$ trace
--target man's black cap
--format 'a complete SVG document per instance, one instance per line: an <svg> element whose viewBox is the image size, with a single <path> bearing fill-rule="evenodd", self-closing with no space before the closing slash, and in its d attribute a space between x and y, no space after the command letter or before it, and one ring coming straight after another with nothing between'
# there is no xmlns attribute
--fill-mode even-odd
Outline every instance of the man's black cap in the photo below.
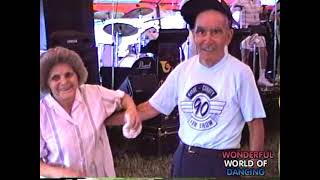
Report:
<svg viewBox="0 0 320 180"><path fill-rule="evenodd" d="M231 27L231 23L234 21L229 6L222 0L220 2L216 0L189 0L183 5L180 11L181 11L181 14L186 22L190 27L190 29L193 29L195 25L195 22L197 15L206 10L215 10L220 12L225 15L229 19L230 23L230 27Z"/></svg>

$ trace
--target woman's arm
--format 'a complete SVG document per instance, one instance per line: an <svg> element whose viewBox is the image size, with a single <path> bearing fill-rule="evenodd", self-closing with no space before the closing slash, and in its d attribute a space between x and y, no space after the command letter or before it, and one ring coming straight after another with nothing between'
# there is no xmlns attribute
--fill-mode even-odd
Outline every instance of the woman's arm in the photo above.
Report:
<svg viewBox="0 0 320 180"><path fill-rule="evenodd" d="M139 115L139 119L142 121L146 120L151 119L154 117L155 117L160 114L160 112L156 110L156 109L152 107L148 101L147 101L143 103L142 103L137 106L137 110ZM116 113L107 119L106 124L107 125L112 126L121 125L125 123L123 121L125 112L123 111Z"/></svg>
<svg viewBox="0 0 320 180"><path fill-rule="evenodd" d="M134 129L138 129L141 124L140 118L136 108L136 106L133 100L129 95L125 94L121 100L121 104L123 108L123 111L117 112L110 117L106 120L105 124L109 126L123 125L124 124L128 121L130 121L131 127Z"/></svg>
<svg viewBox="0 0 320 180"><path fill-rule="evenodd" d="M64 177L84 177L84 174L80 172L75 171L69 168L61 167L63 166L58 166L50 165L46 164L40 160L40 176L47 177L55 178Z"/></svg>

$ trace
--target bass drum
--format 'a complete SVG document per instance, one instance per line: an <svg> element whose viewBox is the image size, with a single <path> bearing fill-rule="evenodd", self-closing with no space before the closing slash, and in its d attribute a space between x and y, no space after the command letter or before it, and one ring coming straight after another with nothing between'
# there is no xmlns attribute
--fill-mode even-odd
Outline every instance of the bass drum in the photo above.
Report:
<svg viewBox="0 0 320 180"><path fill-rule="evenodd" d="M156 74L156 61L153 57L149 57L145 56L146 57L141 57L137 60L134 63L132 67L131 73L134 74Z"/></svg>

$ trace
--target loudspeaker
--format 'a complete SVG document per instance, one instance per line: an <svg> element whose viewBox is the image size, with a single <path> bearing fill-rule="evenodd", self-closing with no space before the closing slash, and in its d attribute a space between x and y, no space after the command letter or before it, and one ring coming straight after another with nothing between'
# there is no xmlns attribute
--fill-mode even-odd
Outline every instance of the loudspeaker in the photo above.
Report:
<svg viewBox="0 0 320 180"><path fill-rule="evenodd" d="M61 46L77 51L85 51L88 49L93 48L95 47L95 43L93 39L91 38L89 34L72 30L63 30L65 31L60 30L62 31L57 31L53 32L49 38L50 40L49 47Z"/></svg>
<svg viewBox="0 0 320 180"><path fill-rule="evenodd" d="M52 34L50 38L50 48L58 46L60 46L73 50L78 53L82 60L88 72L88 78L86 83L91 84L100 84L98 68L99 67L98 62L97 48L94 45L94 44L88 35L88 34L75 31L57 31L53 33Z"/></svg>
<svg viewBox="0 0 320 180"><path fill-rule="evenodd" d="M93 84L100 84L98 69L98 60L97 49L95 46L94 25L93 12L93 0L43 0L43 8L45 20L45 24L47 44L48 48L57 46L61 46L75 51L79 54L83 61L88 71L88 79L86 83Z"/></svg>
<svg viewBox="0 0 320 180"><path fill-rule="evenodd" d="M97 49L96 47L92 47L83 51L79 50L75 50L80 56L81 57L88 72L88 78L86 83L89 84L100 84L100 80L99 73L98 68L99 70L98 60Z"/></svg>
<svg viewBox="0 0 320 180"><path fill-rule="evenodd" d="M88 35L92 39L93 43L95 39L94 32L94 28L93 5L93 0L43 0L44 13L45 19L46 33L46 37L50 37L54 32L61 31L75 31L83 33ZM50 40L51 39L47 38L47 44L50 45Z"/></svg>

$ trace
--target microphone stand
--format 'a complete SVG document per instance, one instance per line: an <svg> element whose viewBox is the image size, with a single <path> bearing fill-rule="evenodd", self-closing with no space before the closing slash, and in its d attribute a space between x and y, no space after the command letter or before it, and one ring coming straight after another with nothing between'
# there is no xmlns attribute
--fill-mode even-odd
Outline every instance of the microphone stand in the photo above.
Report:
<svg viewBox="0 0 320 180"><path fill-rule="evenodd" d="M190 35L188 35L187 40L187 58L186 56L185 60L188 60L190 56ZM189 27L189 26L186 22L186 27L185 27L189 32L190 33L193 33L191 32L190 32Z"/></svg>
<svg viewBox="0 0 320 180"><path fill-rule="evenodd" d="M275 81L276 78L276 72L275 74L276 68L276 60L277 56L276 52L277 48L277 2L274 7L274 52L273 56L274 54L273 58L274 62L273 63L273 77Z"/></svg>
<svg viewBox="0 0 320 180"><path fill-rule="evenodd" d="M160 32L162 28L161 27L160 11L160 7L159 5L162 0L159 0L156 4L156 18L158 18L159 22L159 34L160 36ZM159 62L160 64L159 59L159 43L158 46L158 53L157 51L158 57L156 57L156 76L159 80L160 79L159 76Z"/></svg>

